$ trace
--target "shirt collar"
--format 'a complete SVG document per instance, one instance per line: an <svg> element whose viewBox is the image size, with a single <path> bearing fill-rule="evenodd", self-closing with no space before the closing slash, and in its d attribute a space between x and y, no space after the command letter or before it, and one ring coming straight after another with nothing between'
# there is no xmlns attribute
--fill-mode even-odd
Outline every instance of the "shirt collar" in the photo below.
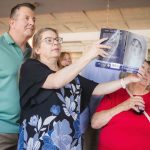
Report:
<svg viewBox="0 0 150 150"><path fill-rule="evenodd" d="M26 46L26 50L24 54L25 59L30 57L31 55L32 48L31 47L27 42Z"/></svg>
<svg viewBox="0 0 150 150"><path fill-rule="evenodd" d="M5 40L9 43L7 44L15 44L15 43L11 36L10 36L8 32L5 32L4 35Z"/></svg>
<svg viewBox="0 0 150 150"><path fill-rule="evenodd" d="M8 44L14 45L15 44L16 44L14 40L12 38L8 32L5 32L4 35L5 40L9 43ZM25 59L30 57L32 49L30 45L27 43L26 46L26 50L24 54L23 54Z"/></svg>

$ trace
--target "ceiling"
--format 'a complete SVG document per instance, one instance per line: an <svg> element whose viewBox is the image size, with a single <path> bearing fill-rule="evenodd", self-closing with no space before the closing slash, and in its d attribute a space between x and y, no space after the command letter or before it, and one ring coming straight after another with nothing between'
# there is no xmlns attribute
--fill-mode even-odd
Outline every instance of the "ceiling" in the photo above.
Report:
<svg viewBox="0 0 150 150"><path fill-rule="evenodd" d="M99 37L101 27L108 27L129 30L141 34L145 35L150 38L150 0L110 0L109 9L108 11L107 0L59 0L7 0L3 1L1 0L0 5L1 6L0 13L0 33L2 33L8 29L8 18L11 8L18 3L25 2L31 2L37 6L37 29L44 27L51 27L56 28L64 39L63 50L66 51L80 52L85 49L85 45L89 45L93 41L97 40ZM150 43L149 46L150 48Z"/></svg>

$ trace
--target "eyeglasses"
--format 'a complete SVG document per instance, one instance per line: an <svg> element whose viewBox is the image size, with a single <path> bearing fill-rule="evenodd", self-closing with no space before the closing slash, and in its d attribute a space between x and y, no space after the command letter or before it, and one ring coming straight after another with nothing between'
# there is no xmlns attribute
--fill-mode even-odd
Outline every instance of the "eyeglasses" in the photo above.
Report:
<svg viewBox="0 0 150 150"><path fill-rule="evenodd" d="M44 41L48 44L54 44L54 40L55 41L60 44L63 42L63 38L59 37L54 38L50 37L47 37L43 39L40 41Z"/></svg>

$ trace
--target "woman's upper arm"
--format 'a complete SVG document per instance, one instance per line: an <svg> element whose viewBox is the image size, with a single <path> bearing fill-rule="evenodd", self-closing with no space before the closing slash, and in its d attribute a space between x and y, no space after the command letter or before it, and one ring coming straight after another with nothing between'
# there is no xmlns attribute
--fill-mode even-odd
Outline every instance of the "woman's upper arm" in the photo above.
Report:
<svg viewBox="0 0 150 150"><path fill-rule="evenodd" d="M30 60L30 59L26 61L22 66L20 72L20 85L22 86L26 86L30 87L32 85L39 84L39 82L41 86L44 84L47 79L47 78L51 73L52 75L52 71L49 69L48 68L48 67L36 60Z"/></svg>
<svg viewBox="0 0 150 150"><path fill-rule="evenodd" d="M52 73L48 75L45 81L42 86L42 88L47 89L56 89L60 88L57 82L55 77L55 73Z"/></svg>

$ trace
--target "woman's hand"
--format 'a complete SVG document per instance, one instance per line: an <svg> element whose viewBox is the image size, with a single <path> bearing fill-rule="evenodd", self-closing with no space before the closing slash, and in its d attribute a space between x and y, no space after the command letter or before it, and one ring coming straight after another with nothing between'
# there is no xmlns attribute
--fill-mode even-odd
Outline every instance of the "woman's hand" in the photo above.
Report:
<svg viewBox="0 0 150 150"><path fill-rule="evenodd" d="M145 75L144 63L139 69L138 73L137 74L138 77L142 79Z"/></svg>
<svg viewBox="0 0 150 150"><path fill-rule="evenodd" d="M96 58L98 56L107 57L109 54L103 49L110 49L110 46L109 46L102 44L103 42L107 40L107 38L102 38L104 39L100 39L98 42L94 43L90 49L90 50L87 51L86 55L92 59Z"/></svg>
<svg viewBox="0 0 150 150"><path fill-rule="evenodd" d="M145 75L145 71L143 65L141 68L140 66L138 73L136 74L131 74L124 78L125 85L126 85L133 82L139 82L143 80L141 79L143 79Z"/></svg>
<svg viewBox="0 0 150 150"><path fill-rule="evenodd" d="M123 111L127 111L131 109L132 109L139 113L140 111L141 110L143 110L144 112L145 108L145 103L142 98L143 97L137 96L133 97L131 97L125 101L123 103L119 104ZM140 108L140 110L138 109Z"/></svg>

